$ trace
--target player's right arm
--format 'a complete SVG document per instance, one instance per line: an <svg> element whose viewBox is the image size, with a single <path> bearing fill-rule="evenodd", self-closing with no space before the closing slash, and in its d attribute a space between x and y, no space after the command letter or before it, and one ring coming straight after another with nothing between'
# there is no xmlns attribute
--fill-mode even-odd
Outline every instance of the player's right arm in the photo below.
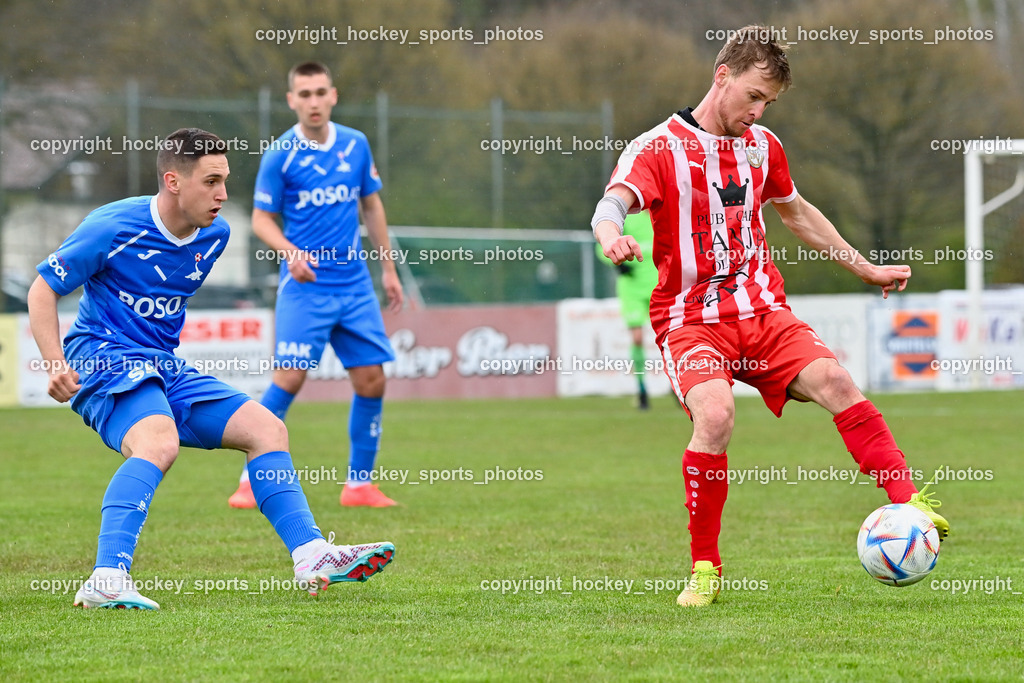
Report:
<svg viewBox="0 0 1024 683"><path fill-rule="evenodd" d="M637 196L630 188L622 184L617 184L607 190L594 215L597 221L593 226L594 234L601 246L603 254L615 265L619 265L625 261L636 259L642 262L643 258L639 245L634 237L622 234L622 224L626 213L637 201ZM616 215L612 218L598 218L602 215L607 215L606 211Z"/></svg>
<svg viewBox="0 0 1024 683"><path fill-rule="evenodd" d="M317 261L315 257L302 251L286 237L278 222L278 214L254 207L252 217L252 227L254 234L278 254L279 258L287 262L289 271L294 279L301 283L316 281L316 274L314 270L317 266Z"/></svg>
<svg viewBox="0 0 1024 683"><path fill-rule="evenodd" d="M316 281L315 269L318 265L316 257L299 248L286 237L282 228L281 218L285 205L285 165L289 158L294 155L294 149L289 153L289 146L273 146L262 156L257 176L253 200L252 229L255 235L277 253L278 258L285 261L292 278L301 283Z"/></svg>
<svg viewBox="0 0 1024 683"><path fill-rule="evenodd" d="M48 385L48 394L60 403L68 401L81 387L78 373L69 367L64 354L60 336L57 303L61 297L41 276L37 276L29 290L27 298L30 326L34 338L39 348L49 376Z"/></svg>

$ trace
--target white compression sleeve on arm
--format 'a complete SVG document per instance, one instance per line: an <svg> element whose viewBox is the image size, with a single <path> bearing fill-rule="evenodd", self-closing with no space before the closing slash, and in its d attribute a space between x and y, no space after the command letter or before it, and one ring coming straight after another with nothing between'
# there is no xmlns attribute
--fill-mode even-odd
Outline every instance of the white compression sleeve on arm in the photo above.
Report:
<svg viewBox="0 0 1024 683"><path fill-rule="evenodd" d="M623 226L627 211L626 203L619 197L612 195L606 195L598 202L591 222L592 230L596 233L596 227L602 221L607 220L612 222L617 226L620 236L623 232Z"/></svg>

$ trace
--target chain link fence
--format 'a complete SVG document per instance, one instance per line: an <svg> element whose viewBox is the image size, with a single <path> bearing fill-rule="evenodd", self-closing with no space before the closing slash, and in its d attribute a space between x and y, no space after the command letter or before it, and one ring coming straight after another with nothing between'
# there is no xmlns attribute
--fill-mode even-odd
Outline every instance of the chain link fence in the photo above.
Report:
<svg viewBox="0 0 1024 683"><path fill-rule="evenodd" d="M542 301L585 295L611 295L614 280L595 259L588 225L591 213L622 147L612 140L613 114L610 102L593 111L560 112L511 110L499 99L475 111L404 106L382 92L371 102L338 104L331 118L367 133L384 186L382 193L391 226L429 226L394 230L396 238L410 255L401 275L413 292L421 291L423 304ZM153 193L156 187L155 154L157 143L178 127L198 127L213 131L230 144L230 203L247 216L261 153L296 122L282 95L265 88L245 99L179 99L141 92L133 81L120 93L99 93L89 87L0 85L0 221L18 206L31 216L50 211L43 233L3 221L0 242L13 245L2 257L5 274L28 278L39 254L25 245L37 241L47 250L73 230L84 211L123 197ZM275 265L253 257L260 244L251 241L248 280L257 289L265 288L276 271Z"/></svg>

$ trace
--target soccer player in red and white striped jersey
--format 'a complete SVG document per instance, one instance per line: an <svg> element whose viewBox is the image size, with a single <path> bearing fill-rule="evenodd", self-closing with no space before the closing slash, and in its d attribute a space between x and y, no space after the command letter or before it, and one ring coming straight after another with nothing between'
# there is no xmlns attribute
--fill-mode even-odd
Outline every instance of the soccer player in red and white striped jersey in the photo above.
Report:
<svg viewBox="0 0 1024 683"><path fill-rule="evenodd" d="M696 108L682 110L636 140L622 153L591 224L605 254L615 263L652 257L659 270L659 282L651 297L651 319L675 392L693 420L693 433L683 457L692 560L692 579L677 601L682 606L707 606L716 600L721 582L721 559L717 543L728 486L726 449L733 429L734 403L731 386L735 378L753 385L778 417L788 399L812 401L829 410L848 450L864 473L874 477L893 503L911 503L930 516L944 539L949 523L932 509L940 504L914 486L904 458L883 418L809 326L795 317L786 304L783 279L771 258L762 212L771 203L788 229L814 249L825 251L865 283L880 286L883 296L905 289L912 270L906 265L874 265L849 245L820 211L801 197L793 183L782 144L771 131L754 123L792 82L786 52L763 26L740 28L719 53L710 90ZM645 254L621 228L626 213L649 209L654 225L653 253Z"/></svg>

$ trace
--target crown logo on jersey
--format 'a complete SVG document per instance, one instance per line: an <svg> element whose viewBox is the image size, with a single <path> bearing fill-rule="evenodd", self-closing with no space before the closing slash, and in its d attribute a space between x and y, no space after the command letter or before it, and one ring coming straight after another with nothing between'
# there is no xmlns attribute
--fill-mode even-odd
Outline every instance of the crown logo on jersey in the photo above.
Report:
<svg viewBox="0 0 1024 683"><path fill-rule="evenodd" d="M749 182L749 178L742 186L737 185L733 179L732 174L727 177L729 181L724 188L720 188L717 183L713 183L720 196L724 208L729 207L744 206L746 198L746 188Z"/></svg>

